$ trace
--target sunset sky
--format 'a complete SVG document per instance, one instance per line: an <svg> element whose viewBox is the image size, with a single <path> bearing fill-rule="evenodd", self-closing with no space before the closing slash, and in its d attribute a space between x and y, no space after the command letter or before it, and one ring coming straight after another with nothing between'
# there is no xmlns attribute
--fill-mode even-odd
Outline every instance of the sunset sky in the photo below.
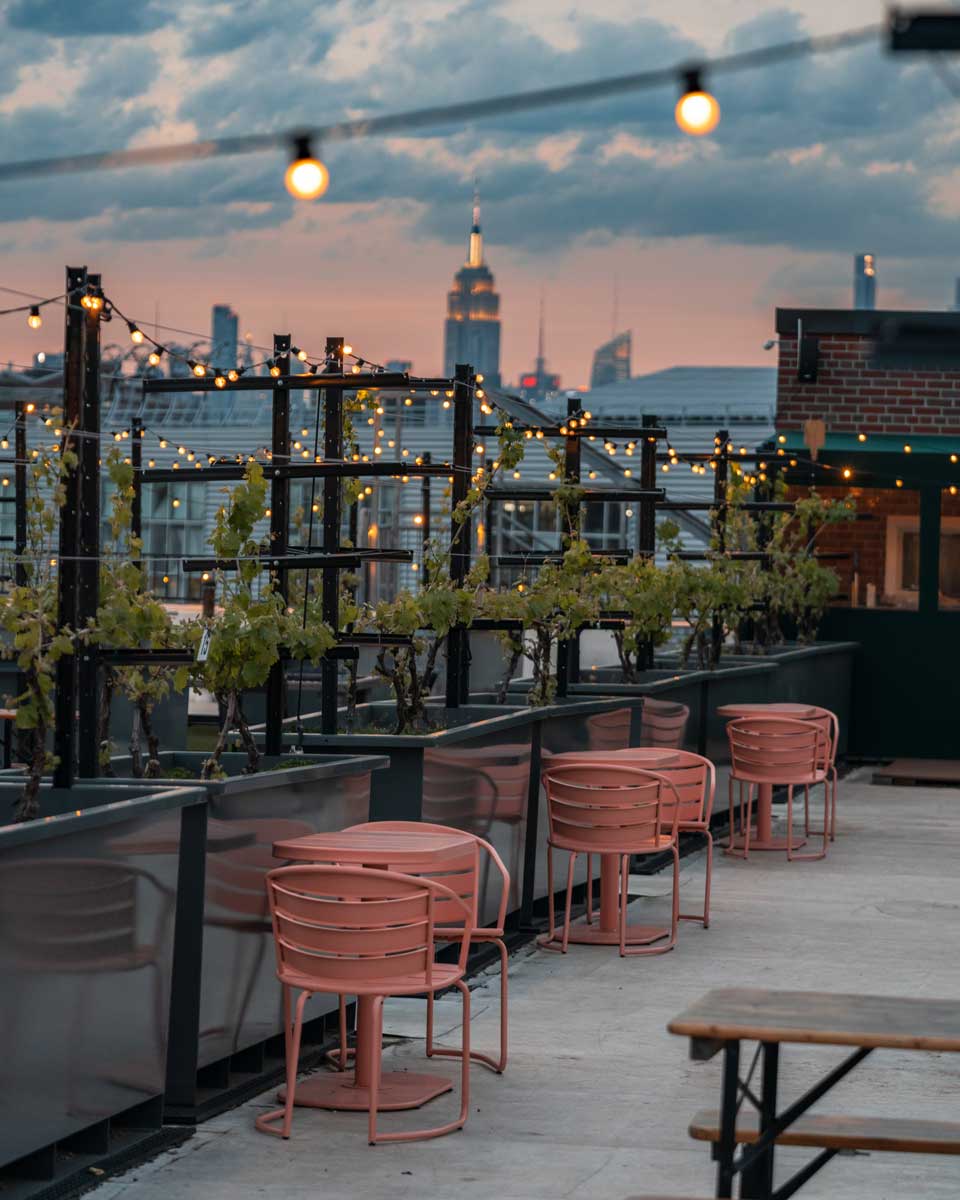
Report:
<svg viewBox="0 0 960 1200"><path fill-rule="evenodd" d="M212 303L231 303L259 343L281 329L318 353L326 334L341 334L371 359L410 358L424 374L440 369L445 293L466 251L473 175L480 177L487 256L502 297L504 379L513 380L535 357L538 296L545 292L548 363L570 387L587 381L592 350L612 332L614 283L619 291L619 327L633 330L635 374L675 364L772 364L760 345L771 334L774 305L849 306L854 252L877 254L880 306L946 308L960 267L960 102L926 58L892 57L871 47L715 79L723 120L710 139L691 140L675 129L673 87L407 137L334 144L323 153L332 181L324 200L295 204L282 188L283 155L268 154L146 171L101 172L0 184L0 284L48 296L61 290L65 262L102 271L106 290L134 317L206 332ZM329 122L341 116L394 111L634 71L882 20L884 6L871 0L814 0L782 6L758 0L596 0L579 5L551 0L285 0L179 3L175 0L8 0L0 6L0 157L3 161ZM26 362L36 349L57 350L59 323L52 309L41 333L31 333L21 318L3 318L0 361Z"/></svg>

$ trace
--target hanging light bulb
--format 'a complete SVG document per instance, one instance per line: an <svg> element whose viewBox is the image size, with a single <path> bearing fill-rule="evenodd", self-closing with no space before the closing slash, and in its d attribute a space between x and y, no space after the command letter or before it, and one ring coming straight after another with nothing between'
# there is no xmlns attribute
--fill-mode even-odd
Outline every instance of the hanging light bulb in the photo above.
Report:
<svg viewBox="0 0 960 1200"><path fill-rule="evenodd" d="M155 347L148 356L148 362L151 366L155 367L159 365L163 351L161 347Z"/></svg>
<svg viewBox="0 0 960 1200"><path fill-rule="evenodd" d="M187 360L187 364L191 369L192 373L199 378L204 377L206 373L206 369L204 365L193 360Z"/></svg>
<svg viewBox="0 0 960 1200"><path fill-rule="evenodd" d="M329 182L329 172L325 165L313 155L310 137L299 136L294 139L292 159L285 173L284 182L289 193L296 199L314 199L326 193Z"/></svg>
<svg viewBox="0 0 960 1200"><path fill-rule="evenodd" d="M144 334L133 322L127 322L131 341L135 344L142 344L144 340Z"/></svg>
<svg viewBox="0 0 960 1200"><path fill-rule="evenodd" d="M720 107L714 96L703 89L700 70L695 68L682 73L682 92L675 108L675 119L680 129L686 133L695 136L701 136L712 132L716 127L720 118Z"/></svg>
<svg viewBox="0 0 960 1200"><path fill-rule="evenodd" d="M227 382L226 377L218 373L215 377L214 382L216 387L220 389L225 388Z"/></svg>
<svg viewBox="0 0 960 1200"><path fill-rule="evenodd" d="M35 305L30 307L29 313L27 319L28 326L32 329L39 329L42 325L42 317L40 311L39 306Z"/></svg>
<svg viewBox="0 0 960 1200"><path fill-rule="evenodd" d="M227 379L232 382L236 382L239 377L239 373L237 369L230 369L227 373Z"/></svg>
<svg viewBox="0 0 960 1200"><path fill-rule="evenodd" d="M276 378L281 375L281 368L275 362L271 362L269 368L269 372L272 377Z"/></svg>

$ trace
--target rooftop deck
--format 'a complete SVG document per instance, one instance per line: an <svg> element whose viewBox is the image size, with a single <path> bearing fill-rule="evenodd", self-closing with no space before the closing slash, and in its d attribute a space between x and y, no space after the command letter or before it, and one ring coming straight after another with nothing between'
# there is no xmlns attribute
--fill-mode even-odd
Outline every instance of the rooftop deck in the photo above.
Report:
<svg viewBox="0 0 960 1200"><path fill-rule="evenodd" d="M960 907L960 791L870 786L864 773L840 784L839 839L824 862L787 864L781 855L756 855L747 863L718 856L711 930L684 922L676 951L662 957L621 960L613 949L572 945L569 955L523 950L511 960L511 1058L503 1078L474 1067L470 1118L464 1131L432 1142L368 1148L365 1115L297 1110L289 1143L255 1133L253 1116L273 1099L265 1095L201 1127L185 1145L96 1189L95 1200L245 1199L267 1195L295 1200L427 1200L525 1200L532 1197L617 1200L639 1193L711 1196L715 1178L707 1147L686 1136L693 1112L719 1102L720 1062L691 1063L684 1040L666 1034L666 1022L711 987L735 985L960 998L957 912ZM957 1056L878 1051L820 1106L833 1112L955 1120L960 1068ZM808 1200L870 1200L890 1196L956 1200L960 1171L955 1159L906 1155L840 1156L798 1194ZM794 1096L843 1055L831 1048L792 1046L783 1050L781 1096ZM496 1045L498 980L485 978L474 992L474 1045ZM667 877L634 878L632 891L654 896L638 903L666 909ZM386 1026L397 1033L420 1034L422 1021L408 1005L388 1012ZM410 1037L391 1050L395 1070L418 1059L423 1042ZM692 899L702 884L703 858L684 859L682 881ZM778 1174L810 1157L810 1150L780 1149ZM424 1121L422 1113L386 1115L384 1129ZM433 1103L430 1121L454 1109L449 1095ZM456 1073L458 1063L435 1059L430 1071Z"/></svg>

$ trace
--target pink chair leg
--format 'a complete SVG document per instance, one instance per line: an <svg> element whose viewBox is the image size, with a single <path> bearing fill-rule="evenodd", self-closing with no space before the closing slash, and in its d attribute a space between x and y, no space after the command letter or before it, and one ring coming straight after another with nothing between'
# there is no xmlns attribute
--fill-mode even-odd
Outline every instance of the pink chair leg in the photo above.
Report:
<svg viewBox="0 0 960 1200"><path fill-rule="evenodd" d="M789 785L787 791L788 796L787 807L787 861L816 861L826 857L829 834L827 801L825 792L824 825L823 830L823 849L818 853L795 853L793 849L793 840L792 835L793 827L792 816L793 794L793 785Z"/></svg>
<svg viewBox="0 0 960 1200"><path fill-rule="evenodd" d="M547 878L548 932L537 940L539 947L558 951L555 915L553 856L553 848L548 841L547 850Z"/></svg>
<svg viewBox="0 0 960 1200"><path fill-rule="evenodd" d="M568 865L566 898L563 935L562 940L562 953L567 953L571 919L572 895L574 869L577 856L577 852L571 852Z"/></svg>
<svg viewBox="0 0 960 1200"><path fill-rule="evenodd" d="M673 881L671 923L669 938L666 944L654 944L627 948L626 935L627 864L628 858L624 857L621 868L623 894L624 900L620 917L620 957L635 956L649 956L667 953L676 947L679 916L679 850L675 843L672 847L673 859Z"/></svg>
<svg viewBox="0 0 960 1200"><path fill-rule="evenodd" d="M480 1051L470 1051L473 1061L481 1063L499 1074L504 1072L507 1062L508 1030L508 952L505 943L499 938L494 940L499 950L501 970L500 1009L500 1042L499 1055L496 1059ZM434 1057L460 1057L462 1052L458 1049L432 1046L433 1029L432 1016L432 995L428 999L428 1020L427 1055Z"/></svg>
<svg viewBox="0 0 960 1200"><path fill-rule="evenodd" d="M707 839L706 874L704 892L703 912L699 915L679 913L679 920L699 921L705 929L709 927L709 912L712 870L714 844L711 832L708 828L704 831Z"/></svg>
<svg viewBox="0 0 960 1200"><path fill-rule="evenodd" d="M835 842L836 836L837 791L838 787L838 773L835 766L830 769L831 783L832 783L831 792L831 823L830 840Z"/></svg>
<svg viewBox="0 0 960 1200"><path fill-rule="evenodd" d="M586 924L592 924L593 918L593 887L592 864L592 854L587 853L587 897L586 920Z"/></svg>
<svg viewBox="0 0 960 1200"><path fill-rule="evenodd" d="M376 1102L379 1085L381 1051L378 1050L371 1081L368 1138L371 1145L386 1142L405 1142L423 1140L438 1137L462 1128L467 1120L469 1101L469 1071L471 1058L470 1037L470 990L461 979L454 984L460 992L463 1005L462 1044L459 1053L462 1059L461 1074L461 1103L458 1117L453 1121L439 1127L390 1133L378 1133L376 1127ZM382 998L376 998L375 1003L375 1020L377 1028L378 1045L382 1044Z"/></svg>
<svg viewBox="0 0 960 1200"><path fill-rule="evenodd" d="M379 1091L382 1069L382 1046L383 1038L382 1031L383 997L375 996L372 1003L372 1019L373 1059L369 1087L368 1132L368 1143L373 1146L388 1135L378 1138L377 1123Z"/></svg>
<svg viewBox="0 0 960 1200"><path fill-rule="evenodd" d="M304 1006L312 993L303 990L298 998L292 1030L290 1018L290 987L283 986L286 1074L285 1103L282 1108L270 1111L255 1118L255 1127L258 1131L289 1139L295 1099L296 1080L301 1039ZM276 1129L276 1120L283 1117L281 1129Z"/></svg>

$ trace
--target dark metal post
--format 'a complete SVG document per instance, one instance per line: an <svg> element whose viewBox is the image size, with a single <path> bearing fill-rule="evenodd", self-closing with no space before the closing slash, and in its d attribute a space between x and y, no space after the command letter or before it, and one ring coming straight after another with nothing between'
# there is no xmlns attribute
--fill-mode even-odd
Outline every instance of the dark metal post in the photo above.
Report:
<svg viewBox="0 0 960 1200"><path fill-rule="evenodd" d="M761 1136L772 1126L776 1118L779 1053L779 1044L764 1042L762 1046L762 1077L759 1122ZM741 1175L741 1197L759 1200L769 1200L773 1191L775 1144L771 1144L756 1160L744 1169Z"/></svg>
<svg viewBox="0 0 960 1200"><path fill-rule="evenodd" d="M718 1169L716 1194L717 1198L729 1198L733 1196L734 1160L736 1149L736 1134L735 1130L739 1096L739 1060L740 1044L737 1040L724 1043L723 1056L723 1065L720 1138L717 1148Z"/></svg>
<svg viewBox="0 0 960 1200"><path fill-rule="evenodd" d="M100 317L96 311L83 310L86 324L84 343L84 380L80 428L84 436L80 439L77 495L79 504L79 562L77 566L77 629L85 628L90 620L95 620L99 604L100 546ZM81 778L96 777L99 767L98 724L99 671L96 650L88 644L80 651L77 672L77 686L79 701L77 729L78 739L78 772ZM88 281L99 288L102 277L88 274Z"/></svg>
<svg viewBox="0 0 960 1200"><path fill-rule="evenodd" d="M272 462L274 467L287 466L290 460L290 356L291 338L289 334L273 335L273 357L282 374L275 380L272 408ZM281 755L286 692L284 663L278 660L271 667L266 686L265 752L269 755ZM282 560L288 555L290 478L275 471L271 486L270 544L272 553ZM285 605L289 599L288 570L281 562L273 567L274 580Z"/></svg>
<svg viewBox="0 0 960 1200"><path fill-rule="evenodd" d="M939 567L941 532L941 489L939 484L925 484L920 488L919 581L918 612L932 614L939 609Z"/></svg>
<svg viewBox="0 0 960 1200"><path fill-rule="evenodd" d="M569 682L579 682L579 632L575 632L571 639L558 642L557 651L557 698L567 697ZM581 440L576 431L567 425L568 433L565 440L564 471L564 484L575 487L581 482ZM562 548L566 550L581 531L581 507L579 503L566 502L561 506L562 532ZM575 418L581 407L581 400L575 397L567 397L567 418Z"/></svg>
<svg viewBox="0 0 960 1200"><path fill-rule="evenodd" d="M131 506L131 533L134 538L142 538L142 442L144 433L142 418L134 417L131 422L131 461L133 469L133 494Z"/></svg>
<svg viewBox="0 0 960 1200"><path fill-rule="evenodd" d="M343 462L343 388L324 388L324 456L327 461ZM331 553L339 549L341 530L341 480L336 475L324 478L323 539L323 551ZM335 734L337 729L338 661L326 656L321 662L321 729L324 734ZM336 632L339 622L339 569L330 567L322 568L322 617ZM326 340L326 354L327 370L338 374L342 373L344 338L329 336Z"/></svg>
<svg viewBox="0 0 960 1200"><path fill-rule="evenodd" d="M64 362L64 425L63 450L76 450L77 440L70 436L70 429L81 424L84 384L84 349L86 310L79 305L78 297L88 283L86 267L66 269L66 286ZM79 473L75 471L67 481L66 502L60 511L57 590L58 624L76 628L77 616L76 556L79 538L79 499L76 482ZM54 747L58 762L53 773L56 787L71 787L74 777L74 764L77 672L75 655L64 655L57 664L56 679Z"/></svg>
<svg viewBox="0 0 960 1200"><path fill-rule="evenodd" d="M722 555L726 550L727 493L729 458L728 441L730 433L726 430L720 430L715 437L715 452L716 468L714 474L714 495L716 548ZM716 664L719 658L723 636L722 619L718 617L713 621L712 636L712 665Z"/></svg>
<svg viewBox="0 0 960 1200"><path fill-rule="evenodd" d="M25 586L27 577L26 566L22 560L26 552L26 530L27 478L26 469L27 447L25 402L18 398L15 402L15 538L16 565L15 572L15 581L17 586ZM19 693L25 690L20 686Z"/></svg>
<svg viewBox="0 0 960 1200"><path fill-rule="evenodd" d="M644 498L637 502L637 550L639 554L653 560L656 548L656 500ZM641 444L640 485L643 490L656 488L657 484L657 442L655 437L644 435ZM642 669L652 669L654 662L654 647L651 639L646 639L643 646L642 659L638 664ZM641 427L652 428L658 427L657 417L652 414L642 414Z"/></svg>
<svg viewBox="0 0 960 1200"><path fill-rule="evenodd" d="M471 485L473 448L474 372L468 364L457 364L455 369L454 388L453 479L450 513L455 514L459 505L466 497ZM450 630L447 641L447 667L446 700L447 707L456 708L469 696L469 684L467 658L468 649L466 631L462 626L456 626ZM459 524L452 516L450 570L451 580L455 586L460 585L469 572L472 529L471 519Z"/></svg>
<svg viewBox="0 0 960 1200"><path fill-rule="evenodd" d="M422 527L422 559L421 568L422 586L426 587L429 583L429 570L427 566L427 550L431 535L431 479L426 475L421 478L421 512L423 520ZM431 452L425 452L422 457L424 465L430 465L432 461Z"/></svg>

